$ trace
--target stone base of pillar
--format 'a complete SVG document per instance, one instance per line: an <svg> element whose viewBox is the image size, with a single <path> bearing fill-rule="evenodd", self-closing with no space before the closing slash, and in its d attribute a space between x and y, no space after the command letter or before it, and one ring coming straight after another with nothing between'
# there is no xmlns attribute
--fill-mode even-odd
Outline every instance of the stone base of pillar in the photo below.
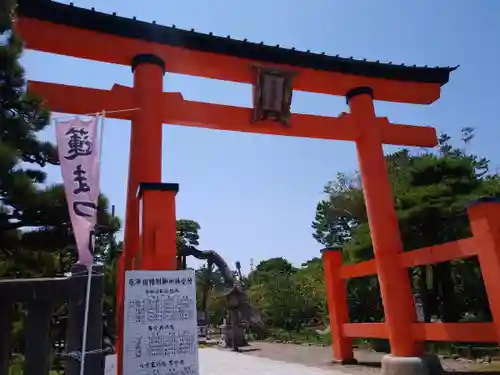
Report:
<svg viewBox="0 0 500 375"><path fill-rule="evenodd" d="M220 325L221 331L221 341L225 344L222 344L226 347L233 347L233 330L232 325ZM249 346L245 336L245 328L242 326L237 326L235 331L236 341L237 346L240 347Z"/></svg>
<svg viewBox="0 0 500 375"><path fill-rule="evenodd" d="M390 355L385 355L382 359L382 375L442 375L444 372L441 362L437 356L428 354L420 357L398 357Z"/></svg>

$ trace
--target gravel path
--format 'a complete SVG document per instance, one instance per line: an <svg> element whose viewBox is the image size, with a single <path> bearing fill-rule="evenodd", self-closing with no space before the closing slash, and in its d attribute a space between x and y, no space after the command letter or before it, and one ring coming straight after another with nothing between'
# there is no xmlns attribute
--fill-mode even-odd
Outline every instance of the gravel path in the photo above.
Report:
<svg viewBox="0 0 500 375"><path fill-rule="evenodd" d="M332 364L332 352L330 347L271 343L263 342L253 342L250 348L242 348L242 355L252 358L265 358L290 363L299 364L313 368L335 370L336 373L358 375L380 375L380 361L384 354L365 350L355 350L355 356L359 363L358 365L349 365L345 366ZM450 372L475 373L485 365L478 365L474 362L463 360L445 359L441 361L445 370ZM473 367L475 371L471 371ZM489 372L490 375L494 373Z"/></svg>
<svg viewBox="0 0 500 375"><path fill-rule="evenodd" d="M331 369L330 370L312 367L308 367L297 363L288 363L263 357L258 358L244 354L236 353L226 350L221 350L213 348L204 348L199 350L200 375L295 375L345 375L345 372Z"/></svg>

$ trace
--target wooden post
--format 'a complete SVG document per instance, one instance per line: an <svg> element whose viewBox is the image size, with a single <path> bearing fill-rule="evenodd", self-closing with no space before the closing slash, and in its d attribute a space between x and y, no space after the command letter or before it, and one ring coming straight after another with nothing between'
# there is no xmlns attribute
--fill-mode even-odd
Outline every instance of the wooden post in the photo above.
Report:
<svg viewBox="0 0 500 375"><path fill-rule="evenodd" d="M104 279L102 266L94 265L93 269L94 273L92 280L88 320L87 343L86 351L94 353L86 355L85 364L85 375L92 375L102 373L103 369L103 355L102 351L103 329L103 311L102 307L103 283ZM74 265L71 270L72 274L68 306L68 318L66 354L78 353L82 353L82 343L84 319L85 307L85 298L87 282L87 267L80 265ZM80 367L80 361L71 357L66 359L65 367L66 369L66 375L79 375Z"/></svg>
<svg viewBox="0 0 500 375"><path fill-rule="evenodd" d="M117 279L115 313L115 344L114 342L116 352L121 351L122 344L123 328L123 309L124 287L123 289L125 275L124 260L124 254L123 250L118 254L117 269Z"/></svg>
<svg viewBox="0 0 500 375"><path fill-rule="evenodd" d="M321 251L322 255L324 269L325 283L327 297L333 353L334 361L343 364L356 363L353 353L352 344L352 340L344 336L343 325L349 322L348 308L345 282L340 277L340 269L342 265L342 261L341 248L326 248Z"/></svg>
<svg viewBox="0 0 500 375"><path fill-rule="evenodd" d="M35 293L32 300L28 303L28 313L26 323L26 344L24 370L24 375L46 375L49 373L50 361L50 328L52 308L52 301L48 300L38 300Z"/></svg>
<svg viewBox="0 0 500 375"><path fill-rule="evenodd" d="M179 188L179 184L165 183L148 183L146 182L139 185L138 196L140 200L141 212L141 224L140 229L141 245L140 249L141 253L141 262L140 269L153 270L175 270L177 266L176 241L176 226L175 197Z"/></svg>
<svg viewBox="0 0 500 375"><path fill-rule="evenodd" d="M412 323L417 321L416 314L409 277L407 270L400 265L398 255L403 251L397 216L384 157L381 130L376 127L376 120L373 102L373 91L367 87L359 87L350 91L346 95L355 127L358 132L356 143L364 195L377 271L391 348L391 354L395 356L408 357L421 355L423 347L416 344L412 334Z"/></svg>
<svg viewBox="0 0 500 375"><path fill-rule="evenodd" d="M469 218L473 235L473 239L478 252L478 258L488 298L491 313L498 340L500 342L500 272L500 198L483 198L470 204L468 208Z"/></svg>
<svg viewBox="0 0 500 375"><path fill-rule="evenodd" d="M12 327L11 318L12 318L11 314L13 305L11 300L7 297L0 305L0 375L9 375L9 364L11 352L11 331ZM4 293L1 293L3 297L6 297Z"/></svg>
<svg viewBox="0 0 500 375"><path fill-rule="evenodd" d="M238 340L239 339L237 331L239 327L239 317L238 312L236 309L232 309L230 312L231 327L232 341L232 348L234 352L238 352L239 351Z"/></svg>

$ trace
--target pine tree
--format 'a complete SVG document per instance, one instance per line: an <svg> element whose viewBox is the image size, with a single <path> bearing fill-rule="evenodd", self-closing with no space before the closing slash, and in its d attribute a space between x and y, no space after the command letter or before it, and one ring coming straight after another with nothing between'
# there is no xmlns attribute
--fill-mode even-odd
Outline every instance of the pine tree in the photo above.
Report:
<svg viewBox="0 0 500 375"><path fill-rule="evenodd" d="M75 261L74 241L63 186L59 185L46 185L46 173L41 169L48 164L57 165L58 159L55 146L49 142L40 141L36 136L50 124L50 113L43 107L41 99L29 92L20 59L23 51L23 42L13 29L14 11L12 0L3 0L0 6L0 276L47 276L67 270L70 264ZM111 217L108 212L108 200L100 195L98 209L98 224L102 227L98 242L104 242L110 232L115 233L120 227L120 219Z"/></svg>
<svg viewBox="0 0 500 375"><path fill-rule="evenodd" d="M24 71L19 61L23 50L22 41L13 29L13 11L12 2L2 2L0 10L0 163L0 240L3 248L8 244L12 245L19 228L41 224L43 220L44 212L40 212L39 197L42 189L37 184L44 184L46 176L38 167L44 167L47 163L56 164L57 160L54 146L47 142L40 142L35 135L49 125L49 113L41 105L41 100L27 91Z"/></svg>

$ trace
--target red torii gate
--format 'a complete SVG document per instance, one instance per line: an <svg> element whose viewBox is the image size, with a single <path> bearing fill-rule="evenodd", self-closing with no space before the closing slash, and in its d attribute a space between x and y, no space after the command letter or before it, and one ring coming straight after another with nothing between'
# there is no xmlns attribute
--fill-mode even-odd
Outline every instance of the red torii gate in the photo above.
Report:
<svg viewBox="0 0 500 375"><path fill-rule="evenodd" d="M79 114L135 108L141 109L133 112L109 112L108 117L132 121L125 233L125 249L119 275L117 319L121 322L123 272L130 269L175 269L175 193L163 201L168 207L168 215L164 213L165 206L150 207L151 225L161 236L141 249L139 231L139 205L136 194L140 182L157 183L161 182L162 123L170 123L221 130L351 141L356 143L372 239L392 354L401 357L417 356L423 353L410 329L416 317L408 275L398 260L402 245L382 148L384 144L432 147L438 143L434 128L394 124L375 114L373 100L423 104L430 104L439 98L441 86L447 83L452 68L407 66L334 57L219 37L133 20L45 0L20 0L16 27L30 49L99 61L131 66L134 76L133 87L114 85L110 91L41 82L30 82L29 88L42 96L52 111ZM256 122L254 109L186 101L181 93L163 93L163 74L170 72L245 83L254 85L254 104L260 112ZM296 90L345 96L351 111L336 117L288 114L292 88ZM274 85L278 93L272 97L268 88ZM327 282L332 279L329 268L325 268ZM169 186L167 190L176 192L177 186ZM329 306L335 302L329 294ZM123 328L119 322L118 331L119 336ZM117 347L120 353L122 349L119 340Z"/></svg>

